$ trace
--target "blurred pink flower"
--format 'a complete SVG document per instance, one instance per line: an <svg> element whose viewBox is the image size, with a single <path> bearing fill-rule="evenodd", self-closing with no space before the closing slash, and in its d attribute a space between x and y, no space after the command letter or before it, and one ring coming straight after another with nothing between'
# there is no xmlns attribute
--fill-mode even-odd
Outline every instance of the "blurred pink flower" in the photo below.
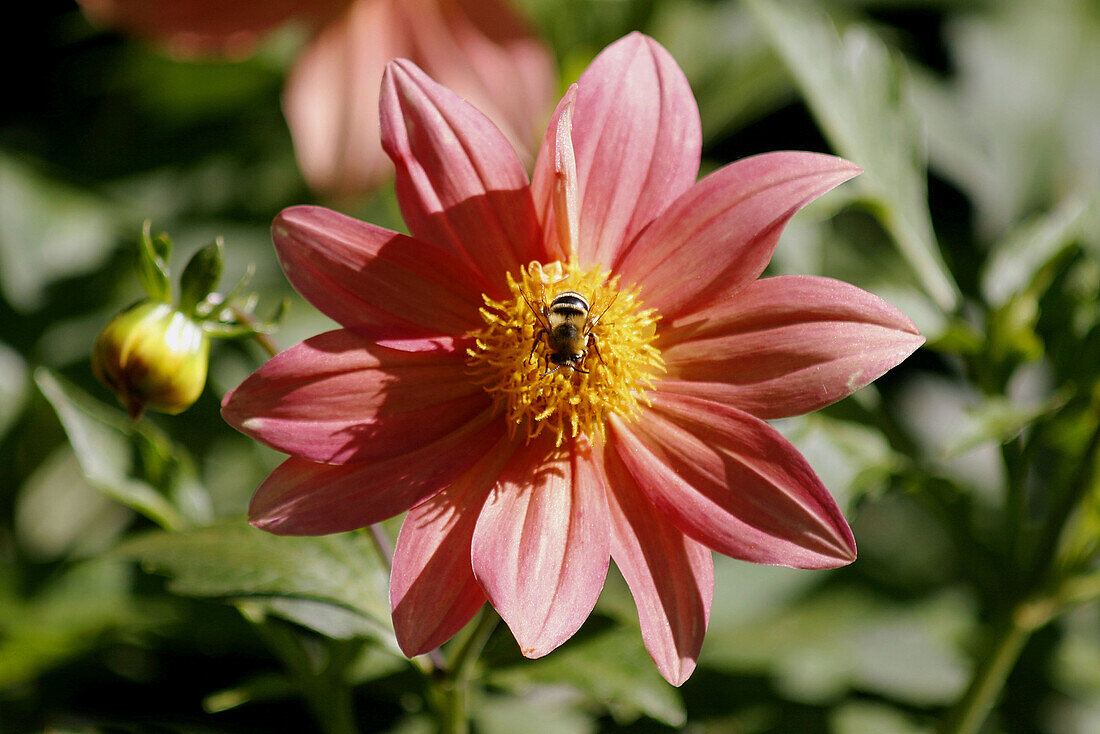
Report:
<svg viewBox="0 0 1100 734"><path fill-rule="evenodd" d="M910 320L880 298L824 277L760 277L784 225L799 208L861 171L848 161L816 153L778 152L740 160L696 181L700 159L700 119L689 85L671 56L651 38L633 33L604 50L564 97L551 119L530 184L517 154L489 120L406 59L389 63L382 84L382 140L397 169L397 190L409 237L315 207L288 208L273 223L274 242L288 278L306 298L345 327L307 340L273 358L224 399L223 416L243 432L291 456L259 487L250 507L252 524L279 534L323 534L363 527L407 510L394 555L390 599L398 642L409 656L427 652L453 636L488 599L530 658L545 655L573 635L592 611L613 558L636 600L645 645L663 676L679 686L693 671L708 621L713 583L711 550L752 562L811 568L844 566L857 556L853 536L836 503L798 451L763 420L808 412L843 398L902 361L923 342ZM592 305L579 333L591 333L577 370L567 364L554 371L541 308L563 291L576 291Z"/></svg>
<svg viewBox="0 0 1100 734"><path fill-rule="evenodd" d="M550 53L506 0L272 0L268 2L214 2L202 0L79 0L91 20L164 44L174 55L185 58L208 55L245 56L272 29L294 18L316 27L316 32L293 66L282 102L303 176L313 189L337 195L360 193L374 188L394 172L378 142L378 91L384 67L391 58L407 57L486 113L528 161L533 159L533 147L551 106L556 74Z"/></svg>

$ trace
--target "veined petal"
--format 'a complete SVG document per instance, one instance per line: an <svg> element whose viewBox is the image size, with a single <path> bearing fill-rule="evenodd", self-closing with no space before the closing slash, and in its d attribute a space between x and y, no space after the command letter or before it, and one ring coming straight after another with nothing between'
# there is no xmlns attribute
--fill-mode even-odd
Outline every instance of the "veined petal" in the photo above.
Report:
<svg viewBox="0 0 1100 734"><path fill-rule="evenodd" d="M580 199L580 239L577 253L582 263L614 263L621 248L678 196L691 187L698 174L701 145L701 131L697 105L685 76L669 53L653 39L634 32L605 48L579 78L572 139L575 151ZM554 160L540 155L538 167L551 166Z"/></svg>
<svg viewBox="0 0 1100 734"><path fill-rule="evenodd" d="M531 33L509 3L499 0L358 0L319 31L294 64L284 95L284 108L303 175L313 189L338 194L352 194L372 189L394 173L392 163L381 147L378 122L380 82L387 61L406 56L422 66L431 77L470 102L492 119L519 150L530 150L552 100L554 72L549 50Z"/></svg>
<svg viewBox="0 0 1100 734"><path fill-rule="evenodd" d="M631 245L616 267L625 282L643 285L642 296L647 307L656 308L666 319L703 308L745 287L762 273L769 262L782 229L798 210L834 187L862 172L858 166L833 156L801 152L775 152L737 160L702 179L667 208Z"/></svg>
<svg viewBox="0 0 1100 734"><path fill-rule="evenodd" d="M704 400L655 392L652 407L631 425L615 415L610 418L611 444L628 471L658 509L685 533L716 551L741 560L801 568L832 568L850 563L856 556L854 538L838 506L806 461L790 443L766 423L742 411Z"/></svg>
<svg viewBox="0 0 1100 734"><path fill-rule="evenodd" d="M546 114L552 106L555 92L556 73L549 48L539 40L511 2L504 0L389 0L403 16L403 26L411 38L409 54L403 54L419 65L430 77L468 101L492 120L511 143L526 166L530 164Z"/></svg>
<svg viewBox="0 0 1100 734"><path fill-rule="evenodd" d="M431 332L460 335L477 328L482 323L478 313L486 283L478 274L453 255L432 245L317 206L296 206L279 213L272 226L273 241L285 273L296 289L318 309L346 327L415 325Z"/></svg>
<svg viewBox="0 0 1100 734"><path fill-rule="evenodd" d="M785 276L758 280L719 305L663 324L660 339L668 372L659 390L697 396L732 406L764 419L779 418L813 411L835 402L883 375L910 355L925 341L910 320L887 302L852 285L831 279L805 276Z"/></svg>
<svg viewBox="0 0 1100 734"><path fill-rule="evenodd" d="M516 154L499 130L482 113L430 78L413 63L404 59L390 62L383 77L381 100L382 144L397 168L396 190L404 218L414 237L433 243L467 260L495 287L494 296L506 293L505 273L517 271L519 264L542 258L542 238L526 174Z"/></svg>
<svg viewBox="0 0 1100 734"><path fill-rule="evenodd" d="M464 426L416 450L376 462L355 462L338 465L322 464L292 456L274 470L255 493L249 509L249 521L256 527L279 535L317 535L346 531L367 526L402 512L448 486L495 445L504 433L503 422L488 409Z"/></svg>
<svg viewBox="0 0 1100 734"><path fill-rule="evenodd" d="M222 413L226 421L247 435L278 450L315 462L332 463L375 461L411 452L456 430L486 409L490 400L481 388L470 383L465 371L465 341L451 341L446 347L432 341L434 348L417 351L391 349L346 329L318 335L273 357L224 398Z"/></svg>
<svg viewBox="0 0 1100 734"><path fill-rule="evenodd" d="M516 441L503 436L482 458L452 485L410 510L403 523L397 541L391 573L390 596L395 632L402 651L410 657L428 652L449 639L470 620L487 598L474 576L471 559L471 540L481 509L490 490L515 449Z"/></svg>
<svg viewBox="0 0 1100 734"><path fill-rule="evenodd" d="M627 582L636 603L644 644L661 674L673 685L680 686L693 673L708 623L713 591L713 563L711 549L686 536L658 511L639 487L614 450L606 451L612 557Z"/></svg>
<svg viewBox="0 0 1100 734"><path fill-rule="evenodd" d="M573 635L592 611L605 580L609 562L608 513L604 478L594 463L587 445L554 451L552 439L540 438L517 450L485 504L474 531L472 550L474 574L491 602L512 631L524 655L533 659L547 654Z"/></svg>
<svg viewBox="0 0 1100 734"><path fill-rule="evenodd" d="M569 88L554 112L541 149L532 184L532 194L543 225L546 251L561 259L566 260L575 253L579 236L579 200L577 170L572 138L572 117L577 94L577 85L573 84Z"/></svg>

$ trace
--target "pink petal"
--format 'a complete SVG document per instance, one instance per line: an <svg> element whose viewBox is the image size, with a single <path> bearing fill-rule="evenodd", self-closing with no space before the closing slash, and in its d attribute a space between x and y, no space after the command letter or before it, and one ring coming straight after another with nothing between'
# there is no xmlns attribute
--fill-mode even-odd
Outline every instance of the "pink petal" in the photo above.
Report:
<svg viewBox="0 0 1100 734"><path fill-rule="evenodd" d="M404 55L422 68L430 77L468 101L492 120L528 164L533 160L533 150L553 101L557 77L550 49L535 35L511 2L504 0L391 0L404 16L404 26L410 37L409 52Z"/></svg>
<svg viewBox="0 0 1100 734"><path fill-rule="evenodd" d="M713 589L713 563L710 549L687 537L654 507L614 451L608 451L608 500L611 528L611 555L632 591L638 611L644 643L661 674L673 685L680 686L693 673L708 623Z"/></svg>
<svg viewBox="0 0 1100 734"><path fill-rule="evenodd" d="M471 384L465 372L466 341L452 342L448 348L422 351L402 351L378 345L354 332L339 330L316 336L275 356L224 398L222 414L227 422L253 438L276 449L315 462L376 461L415 450L460 428L487 408L490 399L481 387Z"/></svg>
<svg viewBox="0 0 1100 734"><path fill-rule="evenodd" d="M841 511L806 461L790 443L766 423L737 409L695 398L657 393L653 394L654 407L630 425L616 415L611 417L612 444L626 469L659 510L690 537L725 555L753 562L804 568L832 568L850 563L856 556L854 539Z"/></svg>
<svg viewBox="0 0 1100 734"><path fill-rule="evenodd" d="M515 449L515 440L503 438L481 460L451 486L410 510L402 525L395 550L391 575L390 596L395 632L402 651L410 657L430 651L449 639L469 621L487 599L474 577L471 562L471 539L483 504L490 490Z"/></svg>
<svg viewBox="0 0 1100 734"><path fill-rule="evenodd" d="M318 535L345 531L368 526L406 510L448 486L491 449L505 432L503 422L489 409L462 427L418 449L376 462L355 462L338 465L320 464L293 456L274 470L256 492L249 508L250 523L259 528L279 535Z"/></svg>
<svg viewBox="0 0 1100 734"><path fill-rule="evenodd" d="M431 80L412 62L400 60L389 63L383 78L381 102L382 142L397 168L396 189L404 218L414 236L438 245L464 259L496 287L495 296L506 293L505 273L517 271L519 264L542 258L541 232L529 190L527 176L516 154L501 133L486 117L449 90Z"/></svg>
<svg viewBox="0 0 1100 734"><path fill-rule="evenodd" d="M461 335L482 325L477 309L483 305L481 294L488 287L485 281L456 257L432 245L358 220L321 207L296 206L279 213L272 226L273 240L283 268L294 287L317 308L344 326L416 325L437 333Z"/></svg>
<svg viewBox="0 0 1100 734"><path fill-rule="evenodd" d="M609 534L605 483L586 446L555 451L550 440L538 439L520 449L508 464L485 504L474 532L472 551L474 573L491 602L512 631L524 655L533 659L547 654L573 635L592 611L604 582L609 562Z"/></svg>
<svg viewBox="0 0 1100 734"><path fill-rule="evenodd" d="M540 156L547 161L536 165L535 176L532 182L532 193L540 219L544 223L545 245L547 252L565 261L576 251L579 236L579 201L577 169L572 138L572 118L578 87L572 84L555 110L546 134Z"/></svg>
<svg viewBox="0 0 1100 734"><path fill-rule="evenodd" d="M862 170L857 166L837 157L805 152L775 152L739 160L705 177L664 211L625 252L617 268L625 282L643 284L642 297L646 306L655 309L666 319L710 306L749 284L761 274L769 262L782 229L799 209Z"/></svg>
<svg viewBox="0 0 1100 734"><path fill-rule="evenodd" d="M378 120L379 89L385 64L393 57L403 55L408 44L392 2L352 2L345 12L323 27L298 57L288 77L283 96L283 110L293 139L295 152L303 177L312 189L337 195L348 195L371 190L393 175L393 166L381 147Z"/></svg>
<svg viewBox="0 0 1100 734"><path fill-rule="evenodd" d="M924 341L911 321L887 302L852 285L826 278L787 276L757 280L716 307L680 318L662 327L660 340L668 371L660 390L703 397L735 407L766 420L811 412L839 400L881 376L915 351Z"/></svg>
<svg viewBox="0 0 1100 734"><path fill-rule="evenodd" d="M552 100L554 75L550 52L526 27L507 2L491 0L359 0L321 30L297 60L284 93L284 106L302 173L312 188L334 194L353 194L372 189L394 174L392 163L381 148L379 130L379 92L384 66L392 58L405 57L421 65L431 76L476 106L497 124L520 150L530 149Z"/></svg>
<svg viewBox="0 0 1100 734"><path fill-rule="evenodd" d="M594 262L613 263L620 249L669 204L696 181L700 158L701 132L697 106L685 76L667 51L653 39L634 32L604 49L577 81L578 91L573 120L573 135L581 205L578 255L583 263ZM541 154L536 167L552 166L554 160Z"/></svg>

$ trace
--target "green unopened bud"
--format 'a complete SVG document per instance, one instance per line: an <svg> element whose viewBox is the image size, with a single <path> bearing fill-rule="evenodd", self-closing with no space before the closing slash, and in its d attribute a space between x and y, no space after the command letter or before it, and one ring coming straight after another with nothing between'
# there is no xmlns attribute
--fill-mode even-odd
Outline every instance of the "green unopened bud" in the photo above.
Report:
<svg viewBox="0 0 1100 734"><path fill-rule="evenodd" d="M117 315L97 337L92 356L92 367L96 377L115 393L132 418L137 418L147 408L170 414L177 414L191 406L199 397L205 384L209 353L209 338L200 325L168 303L152 301L142 301Z"/></svg>

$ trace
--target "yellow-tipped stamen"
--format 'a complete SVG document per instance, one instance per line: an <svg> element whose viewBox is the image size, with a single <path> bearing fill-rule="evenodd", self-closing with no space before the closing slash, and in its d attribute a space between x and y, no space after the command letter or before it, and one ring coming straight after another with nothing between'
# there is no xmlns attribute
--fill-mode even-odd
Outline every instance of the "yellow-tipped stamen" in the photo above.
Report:
<svg viewBox="0 0 1100 734"><path fill-rule="evenodd" d="M653 309L643 309L635 288L620 289L618 276L610 278L597 266L583 271L575 261L545 265L535 262L520 270L518 283L509 273L510 301L496 301L487 297L481 313L486 327L473 334L477 346L469 350L469 364L476 380L493 396L512 428L525 430L529 440L549 430L559 447L567 437L583 435L603 438L605 421L613 413L629 419L639 412L639 402L649 404L646 395L656 377L664 372L664 363L654 344L657 316ZM528 302L538 310L565 290L582 294L590 303L590 337L582 372L565 365L553 371L546 340L535 340L542 326Z"/></svg>

